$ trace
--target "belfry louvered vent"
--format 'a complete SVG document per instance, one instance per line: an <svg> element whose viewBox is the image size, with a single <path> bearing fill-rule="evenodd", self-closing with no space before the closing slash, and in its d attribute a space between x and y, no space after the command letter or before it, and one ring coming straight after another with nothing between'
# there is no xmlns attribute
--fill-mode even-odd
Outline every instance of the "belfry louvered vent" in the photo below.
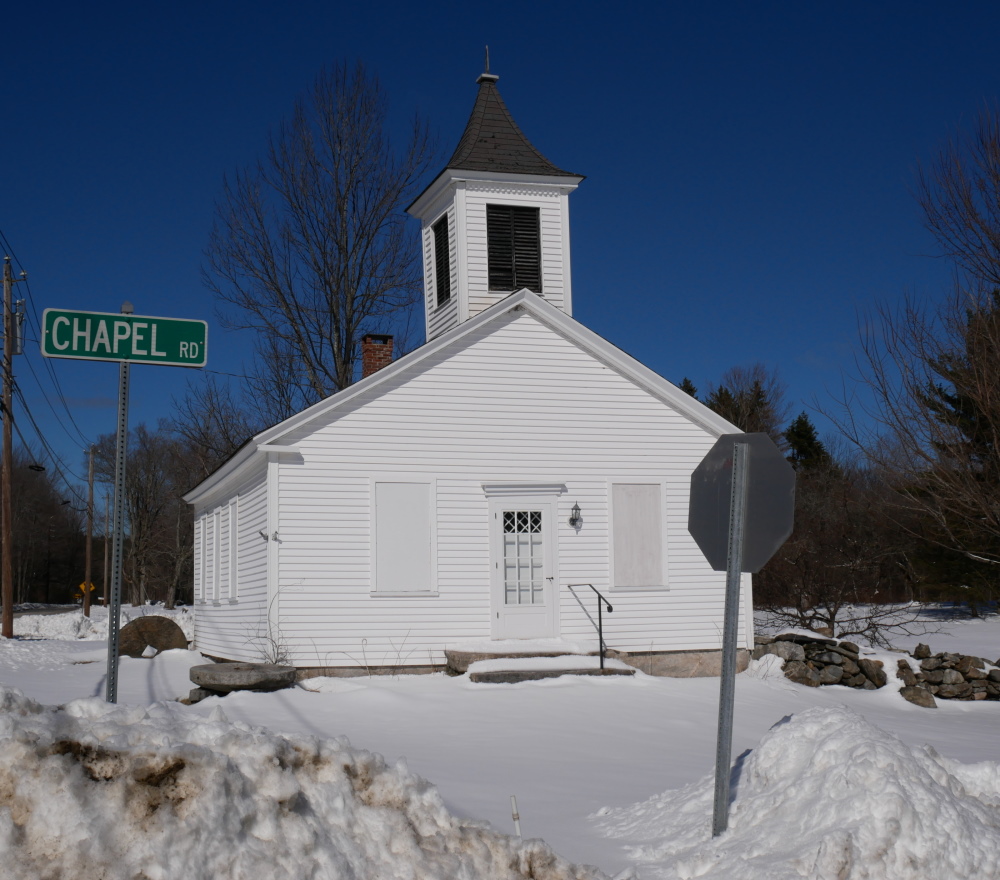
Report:
<svg viewBox="0 0 1000 880"><path fill-rule="evenodd" d="M436 295L436 302L439 307L450 299L451 293L448 217L445 215L433 225Z"/></svg>
<svg viewBox="0 0 1000 880"><path fill-rule="evenodd" d="M537 293L542 293L539 221L539 208L489 204L487 208L488 262L489 287L490 291L514 291L525 288Z"/></svg>

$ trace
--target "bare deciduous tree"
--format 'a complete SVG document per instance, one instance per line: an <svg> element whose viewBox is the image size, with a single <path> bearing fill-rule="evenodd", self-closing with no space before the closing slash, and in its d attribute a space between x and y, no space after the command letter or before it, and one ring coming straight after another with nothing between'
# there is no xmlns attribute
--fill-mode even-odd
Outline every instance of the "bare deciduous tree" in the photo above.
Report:
<svg viewBox="0 0 1000 880"><path fill-rule="evenodd" d="M185 398L174 403L174 415L170 422L171 430L182 439L189 450L194 467L193 482L205 478L255 434L267 426L255 413L249 412L243 402L233 395L231 385L216 380L214 376L206 375L200 384L190 381Z"/></svg>
<svg viewBox="0 0 1000 880"><path fill-rule="evenodd" d="M56 480L56 469L40 452L17 447L13 449L12 489L12 509L14 602L70 602L83 579L85 543L80 508L73 502L79 500L62 494Z"/></svg>
<svg viewBox="0 0 1000 880"><path fill-rule="evenodd" d="M191 510L180 497L197 479L198 465L184 442L170 432L166 420L162 420L154 432L141 423L129 433L125 489L125 504L127 535L123 576L128 601L138 605L150 600L162 600L172 608L180 590L191 583L193 527ZM100 437L96 446L95 471L99 479L109 483L114 479L115 435L109 434Z"/></svg>
<svg viewBox="0 0 1000 880"><path fill-rule="evenodd" d="M922 539L977 565L1000 566L1000 118L995 110L987 109L972 132L952 139L919 178L918 195L928 228L936 238L944 257L954 262L956 273L954 290L943 302L930 308L909 300L896 309L881 308L877 325L863 329L860 359L862 392L845 406L840 426L889 480L894 492L896 517ZM1000 569L985 578L969 574L990 592L1000 580ZM965 579L956 567L944 565L954 578Z"/></svg>
<svg viewBox="0 0 1000 880"><path fill-rule="evenodd" d="M980 563L1000 564L1000 319L1000 301L995 293L970 294L959 290L937 309L929 310L908 302L893 313L883 309L880 329L871 331L862 339L861 366L871 403L858 402L841 421L845 430L890 481L904 510L922 513L930 522L921 535Z"/></svg>
<svg viewBox="0 0 1000 880"><path fill-rule="evenodd" d="M785 400L786 387L780 379L776 370L770 370L760 362L747 366L732 367L724 373L718 386L712 386L705 404L745 432L766 432L779 447L784 447L783 426L790 408Z"/></svg>
<svg viewBox="0 0 1000 880"><path fill-rule="evenodd" d="M918 199L923 210L927 227L935 237L944 256L954 261L964 276L981 286L1000 286L1000 109L987 107L982 111L972 132L958 134L939 153L934 162L920 171L918 179Z"/></svg>
<svg viewBox="0 0 1000 880"><path fill-rule="evenodd" d="M405 148L396 151L386 132L387 99L377 80L359 64L352 69L343 64L321 74L306 98L297 102L291 118L271 138L265 159L225 182L207 252L206 282L224 309L222 318L227 327L257 331L257 355L248 393L264 421L278 421L354 382L358 343L365 332L384 332L411 311L420 296L421 276L414 230L409 229L402 212L434 157L426 126L415 118Z"/></svg>

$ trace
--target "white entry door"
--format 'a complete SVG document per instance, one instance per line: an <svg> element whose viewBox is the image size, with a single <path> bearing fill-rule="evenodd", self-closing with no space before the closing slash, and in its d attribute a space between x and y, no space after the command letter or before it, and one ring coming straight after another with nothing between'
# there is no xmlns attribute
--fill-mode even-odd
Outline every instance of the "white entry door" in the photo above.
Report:
<svg viewBox="0 0 1000 880"><path fill-rule="evenodd" d="M492 547L492 634L494 639L544 638L556 636L557 587L554 530L554 502L533 497L495 499L491 505Z"/></svg>

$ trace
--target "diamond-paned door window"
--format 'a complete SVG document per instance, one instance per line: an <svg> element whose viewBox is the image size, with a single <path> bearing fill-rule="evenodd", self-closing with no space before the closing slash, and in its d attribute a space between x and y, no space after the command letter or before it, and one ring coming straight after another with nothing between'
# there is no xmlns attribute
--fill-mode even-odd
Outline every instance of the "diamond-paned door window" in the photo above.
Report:
<svg viewBox="0 0 1000 880"><path fill-rule="evenodd" d="M505 604L512 605L543 604L543 568L542 515L540 511L503 511L503 518Z"/></svg>

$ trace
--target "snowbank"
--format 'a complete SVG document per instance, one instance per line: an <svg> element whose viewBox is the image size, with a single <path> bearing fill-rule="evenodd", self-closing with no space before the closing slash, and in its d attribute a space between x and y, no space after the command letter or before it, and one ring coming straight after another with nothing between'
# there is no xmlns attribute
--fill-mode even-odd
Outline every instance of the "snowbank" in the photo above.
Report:
<svg viewBox="0 0 1000 880"><path fill-rule="evenodd" d="M218 708L207 721L174 704L163 703L144 708L112 707L96 699L77 700L60 709L43 707L12 689L0 689L0 849L5 855L5 877L12 880L73 877L77 880L172 880L378 878L385 880L428 878L580 880L603 877L596 869L573 866L555 856L542 841L521 842L497 833L484 824L456 819L445 809L437 790L399 764L390 768L379 755L351 748L345 741L281 736L227 720Z"/></svg>
<svg viewBox="0 0 1000 880"><path fill-rule="evenodd" d="M628 808L601 811L596 818L605 835L629 841L630 856L643 865L641 877L747 880L811 877L820 880L925 880L929 878L989 878L1000 876L1000 763L965 765L939 756L933 749L911 747L847 709L813 708L778 722L734 773L735 796L727 832L713 841L710 836L714 780L710 777Z"/></svg>
<svg viewBox="0 0 1000 880"><path fill-rule="evenodd" d="M105 640L108 636L108 610L102 607L93 607L89 618L84 616L81 609L51 614L25 614L14 618L14 635L23 638ZM189 640L193 638L194 616L187 607L169 610L161 606L148 605L144 606L122 606L120 622L121 626L138 617L151 615L168 617L176 622Z"/></svg>

